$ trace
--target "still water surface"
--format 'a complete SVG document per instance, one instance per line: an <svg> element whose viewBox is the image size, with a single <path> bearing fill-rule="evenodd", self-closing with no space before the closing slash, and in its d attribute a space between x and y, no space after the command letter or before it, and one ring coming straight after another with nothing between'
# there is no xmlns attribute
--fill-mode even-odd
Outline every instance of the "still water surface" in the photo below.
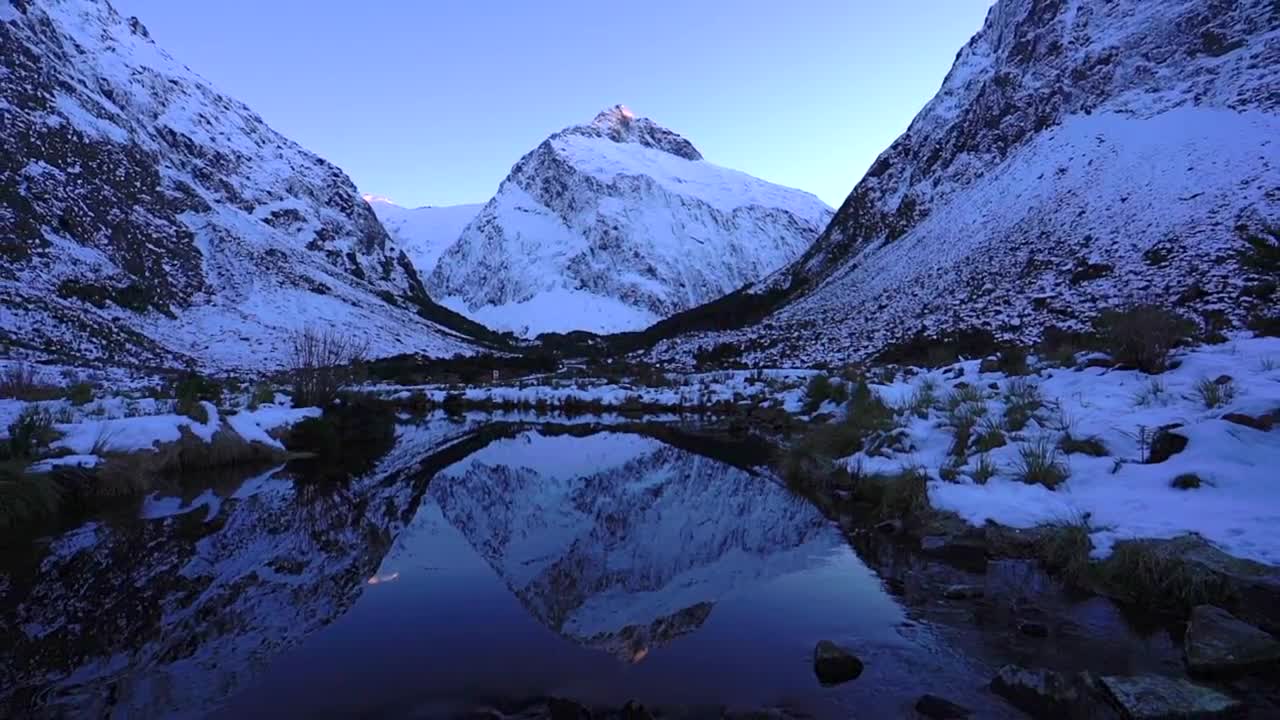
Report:
<svg viewBox="0 0 1280 720"><path fill-rule="evenodd" d="M978 688L991 673L955 651L926 623L912 621L826 518L761 468L722 453L715 457L644 434L597 428L592 432L440 420L400 429L396 446L372 474L344 483L312 484L283 468L217 486L189 488L178 497L152 497L130 515L93 522L8 559L0 591L0 708L15 716L122 717L444 717L539 696L568 696L589 705L617 707L630 700L699 717L727 708L785 707L819 717L902 717L923 691L944 695L999 718L1009 712ZM811 649L824 638L855 648L868 666L861 678L840 687L823 689L812 674Z"/></svg>

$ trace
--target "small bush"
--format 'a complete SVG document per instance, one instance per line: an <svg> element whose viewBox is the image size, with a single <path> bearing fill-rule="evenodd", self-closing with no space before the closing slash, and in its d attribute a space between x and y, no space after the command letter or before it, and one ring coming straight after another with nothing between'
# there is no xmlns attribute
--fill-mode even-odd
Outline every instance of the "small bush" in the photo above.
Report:
<svg viewBox="0 0 1280 720"><path fill-rule="evenodd" d="M1073 521L1066 521L1052 524L1043 528L1036 546L1036 552L1047 569L1063 580L1068 585L1074 587L1083 587L1089 574L1092 545L1087 519Z"/></svg>
<svg viewBox="0 0 1280 720"><path fill-rule="evenodd" d="M1242 233L1243 238L1248 247L1241 252L1240 261L1245 267L1263 274L1275 276L1280 275L1280 225L1265 227L1258 231Z"/></svg>
<svg viewBox="0 0 1280 720"><path fill-rule="evenodd" d="M846 385L838 380L834 381L825 374L820 373L811 376L806 389L806 399L804 411L810 413L817 411L825 402L829 401L839 404L845 403L848 399L848 389Z"/></svg>
<svg viewBox="0 0 1280 720"><path fill-rule="evenodd" d="M1186 473L1176 476L1171 482L1171 487L1181 490L1199 489L1202 485L1202 481L1199 476L1193 473Z"/></svg>
<svg viewBox="0 0 1280 720"><path fill-rule="evenodd" d="M1041 437L1019 447L1019 462L1015 469L1015 473L1025 483L1042 485L1047 488L1054 489L1069 478L1069 470L1061 460L1059 448L1048 437Z"/></svg>
<svg viewBox="0 0 1280 720"><path fill-rule="evenodd" d="M218 382L195 371L190 371L179 377L174 383L172 394L175 400L175 412L188 417L202 424L208 422L208 413L201 403L208 402L218 407L222 402L223 389Z"/></svg>
<svg viewBox="0 0 1280 720"><path fill-rule="evenodd" d="M1236 395L1236 387L1234 381L1228 378L1220 382L1206 378L1197 382L1195 386L1196 393L1206 409L1215 409L1228 404L1233 401Z"/></svg>
<svg viewBox="0 0 1280 720"><path fill-rule="evenodd" d="M1078 438L1068 433L1063 435L1059 442L1059 447L1064 454L1083 454L1095 457L1103 457L1108 455L1108 450L1102 440L1097 435L1084 438Z"/></svg>
<svg viewBox="0 0 1280 720"><path fill-rule="evenodd" d="M343 387L357 380L366 357L368 344L341 334L333 328L319 329L309 325L292 335L290 354L286 361L293 388L293 402L295 406L324 406L333 401Z"/></svg>
<svg viewBox="0 0 1280 720"><path fill-rule="evenodd" d="M291 451L314 453L314 460L301 464L307 478L325 481L340 480L361 475L371 470L394 445L396 415L394 406L384 400L361 394L350 394L327 406L322 416L299 422L290 432L285 444Z"/></svg>
<svg viewBox="0 0 1280 720"><path fill-rule="evenodd" d="M275 400L275 394L274 389L269 383L258 383L254 387L249 399L248 405L249 409L253 410L265 404L272 404Z"/></svg>
<svg viewBox="0 0 1280 720"><path fill-rule="evenodd" d="M94 387L92 383L84 382L77 382L68 387L65 395L72 405L79 406L86 405L94 400Z"/></svg>
<svg viewBox="0 0 1280 720"><path fill-rule="evenodd" d="M1000 372L1010 376L1023 375L1029 372L1027 351L1019 347L1007 347L998 354L997 366Z"/></svg>
<svg viewBox="0 0 1280 720"><path fill-rule="evenodd" d="M47 447L57 436L53 428L53 420L51 415L46 409L30 405L24 408L19 416L8 426L9 438L9 456L16 459L28 459L35 458L43 448Z"/></svg>
<svg viewBox="0 0 1280 720"><path fill-rule="evenodd" d="M1167 309L1152 304L1141 304L1124 309L1104 312L1096 323L1099 337L1114 361L1131 366L1150 374L1162 373L1166 368L1171 351L1193 333L1194 327L1187 319Z"/></svg>

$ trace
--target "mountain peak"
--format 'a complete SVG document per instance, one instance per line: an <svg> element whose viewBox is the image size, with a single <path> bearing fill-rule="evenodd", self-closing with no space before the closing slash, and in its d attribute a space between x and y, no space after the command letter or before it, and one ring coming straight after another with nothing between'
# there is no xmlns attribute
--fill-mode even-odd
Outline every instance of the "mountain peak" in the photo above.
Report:
<svg viewBox="0 0 1280 720"><path fill-rule="evenodd" d="M603 138L619 143L631 143L658 150L690 161L699 161L704 158L689 140L647 118L639 117L626 105L618 104L603 110L588 124L568 128L554 136L574 135Z"/></svg>

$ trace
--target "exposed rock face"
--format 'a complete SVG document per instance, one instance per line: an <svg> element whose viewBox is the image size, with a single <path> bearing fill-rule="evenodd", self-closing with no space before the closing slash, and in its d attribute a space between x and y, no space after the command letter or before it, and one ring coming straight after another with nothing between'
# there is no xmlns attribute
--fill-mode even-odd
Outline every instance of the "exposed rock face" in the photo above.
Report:
<svg viewBox="0 0 1280 720"><path fill-rule="evenodd" d="M1280 665L1280 641L1263 631L1238 619L1223 609L1208 605L1194 607L1184 641L1187 664L1192 673L1215 674L1241 673L1265 667Z"/></svg>
<svg viewBox="0 0 1280 720"><path fill-rule="evenodd" d="M105 0L0 0L0 209L0 344L74 356L167 364L191 362L208 367L254 367L279 357L291 330L306 321L355 328L368 336L374 352L419 350L440 354L467 350L467 343L419 314L448 322L449 314L429 300L419 277L342 171L273 131L251 109L219 92L154 44L139 20L121 18Z"/></svg>
<svg viewBox="0 0 1280 720"><path fill-rule="evenodd" d="M838 362L858 359L919 332L940 336L964 328L984 328L1008 339L1031 340L1049 326L1081 330L1101 308L1138 300L1182 305L1190 313L1218 311L1235 321L1275 300L1274 283L1258 297L1243 290L1267 278L1238 260L1246 238L1280 222L1280 154L1273 151L1280 133L1280 53L1280 7L1270 0L1148 2L1144 0L998 0L981 30L960 52L940 91L856 185L823 235L799 261L686 328L711 328L739 310L748 323L759 315L759 301L776 308L759 326L668 341L657 348L659 357L677 357L724 341L739 343L756 362Z"/></svg>
<svg viewBox="0 0 1280 720"><path fill-rule="evenodd" d="M707 162L687 139L618 105L602 112L590 123L568 128L551 136L517 162L494 196L441 259L427 281L433 295L490 326L532 336L541 332L638 330L660 318L710 300L767 275L800 256L831 219L831 209L811 194L774 185Z"/></svg>

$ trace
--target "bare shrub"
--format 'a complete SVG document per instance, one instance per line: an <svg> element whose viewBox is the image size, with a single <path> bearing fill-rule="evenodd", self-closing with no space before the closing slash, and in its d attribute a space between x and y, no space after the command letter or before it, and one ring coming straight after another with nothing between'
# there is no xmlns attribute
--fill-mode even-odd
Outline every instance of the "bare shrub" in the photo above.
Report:
<svg viewBox="0 0 1280 720"><path fill-rule="evenodd" d="M333 401L342 387L358 379L361 365L365 361L368 349L367 342L343 334L332 327L321 329L308 325L292 335L290 353L287 359L287 367L293 390L293 402L295 406L323 406Z"/></svg>
<svg viewBox="0 0 1280 720"><path fill-rule="evenodd" d="M1163 372L1167 367L1169 355L1176 346L1193 333L1193 328L1190 322L1179 314L1156 305L1148 304L1139 304L1120 310L1105 311L1096 322L1099 335L1112 359L1119 363L1132 366L1144 372L1153 374Z"/></svg>

